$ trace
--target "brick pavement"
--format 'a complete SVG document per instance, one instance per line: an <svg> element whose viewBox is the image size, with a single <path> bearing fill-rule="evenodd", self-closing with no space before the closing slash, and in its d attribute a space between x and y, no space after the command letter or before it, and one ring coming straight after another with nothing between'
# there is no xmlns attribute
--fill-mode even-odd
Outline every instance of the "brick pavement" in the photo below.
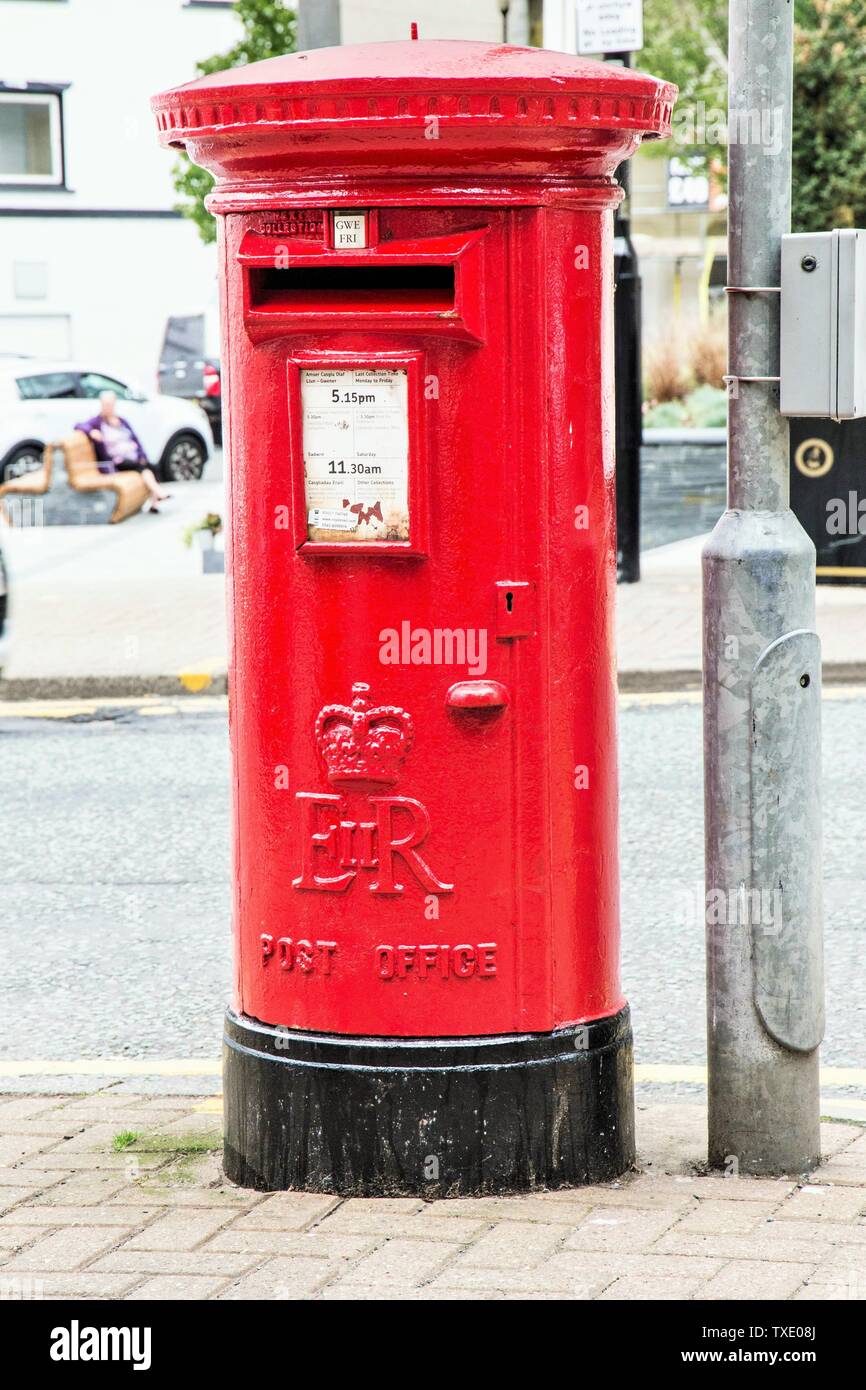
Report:
<svg viewBox="0 0 866 1390"><path fill-rule="evenodd" d="M704 537L695 537L641 553L641 582L617 587L617 650L621 690L672 689L700 685L702 642L701 553ZM821 639L825 681L862 682L866 676L866 589L860 586L821 585L816 588L816 627Z"/></svg>
<svg viewBox="0 0 866 1390"><path fill-rule="evenodd" d="M610 1185L519 1197L451 1200L349 1200L302 1193L259 1194L234 1188L220 1174L218 1101L182 1096L134 1096L110 1088L84 1096L0 1097L0 1297L234 1300L313 1299L762 1299L866 1299L866 1128L845 1122L824 1125L824 1164L798 1181L705 1175L701 1170L705 1113L701 1104L661 1103L638 1107L639 1170ZM119 1151L114 1139L125 1133L143 1136Z"/></svg>
<svg viewBox="0 0 866 1390"><path fill-rule="evenodd" d="M172 510L157 518L137 516L119 527L34 528L16 532L0 525L0 536L12 573L13 641L0 699L16 699L179 692L191 674L213 693L226 688L226 642L223 585L219 577L200 575L198 554L181 545L182 527L210 510L223 511L222 484L218 481L176 485ZM642 553L642 582L617 589L617 649L621 688L625 691L690 688L701 684L701 536ZM818 586L816 598L818 632L821 637L826 678L835 682L862 682L866 677L866 587Z"/></svg>

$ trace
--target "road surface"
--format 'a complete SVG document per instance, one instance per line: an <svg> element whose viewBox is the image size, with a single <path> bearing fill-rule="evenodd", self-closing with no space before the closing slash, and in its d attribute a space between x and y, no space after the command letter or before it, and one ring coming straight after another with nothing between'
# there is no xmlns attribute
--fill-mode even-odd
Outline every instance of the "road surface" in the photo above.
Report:
<svg viewBox="0 0 866 1390"><path fill-rule="evenodd" d="M222 1012L230 979L228 765L225 702L206 698L177 707L133 702L60 719L35 717L33 707L0 709L0 798L3 814L0 1004L4 1021L0 1063L29 1059L218 1057ZM633 1013L638 1063L701 1064L704 1060L703 934L700 917L702 865L701 709L692 696L633 696L621 706L623 977ZM866 1065L866 869L862 847L866 836L866 692L834 692L824 706L826 925L828 1025L824 1065L855 1067Z"/></svg>

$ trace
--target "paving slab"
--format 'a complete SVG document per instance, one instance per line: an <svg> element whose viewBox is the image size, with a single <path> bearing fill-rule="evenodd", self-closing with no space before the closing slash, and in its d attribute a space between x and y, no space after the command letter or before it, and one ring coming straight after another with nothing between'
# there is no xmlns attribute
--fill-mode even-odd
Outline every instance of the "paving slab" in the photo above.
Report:
<svg viewBox="0 0 866 1390"><path fill-rule="evenodd" d="M184 1142L202 1115L196 1094L149 1106L150 1122L132 1148L116 1154L112 1137L137 1099L108 1090L81 1100L21 1096L0 1107L0 1146L7 1141L0 1237L0 1291L5 1297L192 1300L474 1300L531 1299L591 1300L863 1299L866 1288L866 1184L863 1126L848 1123L824 1126L831 1156L811 1174L794 1179L729 1178L704 1171L702 1153L706 1116L701 1102L656 1102L638 1109L639 1158L636 1170L611 1183L569 1191L450 1201L346 1199L299 1192L269 1194L236 1189L221 1174L219 1152L191 1153ZM47 1114L75 1117L75 1141L40 1136L54 1147L35 1154L14 1126ZM218 1134L222 1116L215 1105L207 1110L211 1132ZM158 1141L158 1156L146 1151Z"/></svg>
<svg viewBox="0 0 866 1390"><path fill-rule="evenodd" d="M10 527L2 523L2 541L11 573L13 643L0 691L0 700L219 693L226 689L227 651L223 583L220 575L202 574L200 550L183 545L183 530L211 510L226 515L220 459L210 479L172 485L173 498L157 516L139 514L118 526ZM705 536L695 536L642 552L640 583L617 587L617 645L621 690L629 692L699 688L701 664L701 552ZM827 681L861 683L866 679L866 586L822 585L816 589L817 620Z"/></svg>

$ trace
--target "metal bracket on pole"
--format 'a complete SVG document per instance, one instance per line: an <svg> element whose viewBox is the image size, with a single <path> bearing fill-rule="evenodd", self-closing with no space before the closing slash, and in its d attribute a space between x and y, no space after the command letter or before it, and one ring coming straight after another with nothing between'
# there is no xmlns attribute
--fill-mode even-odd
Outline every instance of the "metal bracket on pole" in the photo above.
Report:
<svg viewBox="0 0 866 1390"><path fill-rule="evenodd" d="M743 375L735 373L724 374L722 379L726 386L733 382L760 383L775 383L780 381L780 375ZM726 286L724 292L728 294L742 294L746 295L759 294L781 294L781 286Z"/></svg>
<svg viewBox="0 0 866 1390"><path fill-rule="evenodd" d="M752 383L778 383L780 379L779 375L771 376L739 375L740 374L725 374L722 378L723 382L727 384L734 381Z"/></svg>

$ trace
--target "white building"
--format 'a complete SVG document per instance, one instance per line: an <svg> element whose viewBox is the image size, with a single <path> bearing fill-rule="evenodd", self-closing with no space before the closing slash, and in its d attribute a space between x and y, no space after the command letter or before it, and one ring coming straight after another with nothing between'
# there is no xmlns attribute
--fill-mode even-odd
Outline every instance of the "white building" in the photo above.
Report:
<svg viewBox="0 0 866 1390"><path fill-rule="evenodd" d="M177 215L171 169L175 156L159 148L148 101L154 93L194 78L196 62L231 48L241 31L231 4L219 0L0 0L0 353L21 352L37 356L84 359L152 391L167 316L201 312L215 303L215 248L203 244L194 223ZM501 0L335 0L341 43L409 38L410 20L418 21L421 37L500 41L504 29ZM540 0L511 0L507 23L510 42L526 43L533 12L540 16ZM303 0L315 18L331 8L332 0Z"/></svg>
<svg viewBox="0 0 866 1390"><path fill-rule="evenodd" d="M713 313L725 313L726 247L726 200L721 180L710 168L693 168L688 147L675 136L652 153L639 148L630 165L630 216L632 241L639 258L642 292L643 339L646 346L668 340L674 325L682 338ZM576 53L578 46L577 12L581 4L590 16L634 23L642 11L636 2L601 0L543 0L543 42L547 48ZM634 68L645 68L640 49L632 53ZM726 152L719 148L720 163Z"/></svg>
<svg viewBox="0 0 866 1390"><path fill-rule="evenodd" d="M342 44L409 39L411 22L417 22L420 39L458 39L498 43L503 38L503 7L507 10L506 26L509 43L521 45L529 42L529 31L533 15L537 16L539 34L534 41L540 43L541 0L469 0L300 0L301 6L325 13L332 10L339 27L339 40Z"/></svg>
<svg viewBox="0 0 866 1390"><path fill-rule="evenodd" d="M202 310L214 294L215 252L203 244L193 223L174 212L176 197L171 177L172 154L159 148L148 100L155 92L194 78L196 62L229 49L240 34L231 5L215 0L0 0L0 352L86 359L152 391L167 315Z"/></svg>

